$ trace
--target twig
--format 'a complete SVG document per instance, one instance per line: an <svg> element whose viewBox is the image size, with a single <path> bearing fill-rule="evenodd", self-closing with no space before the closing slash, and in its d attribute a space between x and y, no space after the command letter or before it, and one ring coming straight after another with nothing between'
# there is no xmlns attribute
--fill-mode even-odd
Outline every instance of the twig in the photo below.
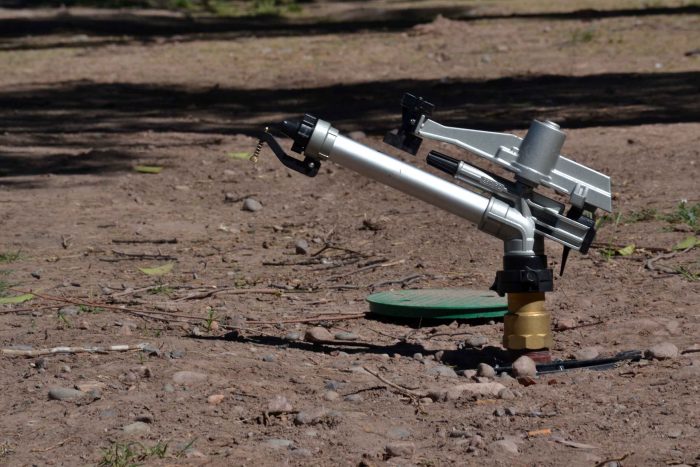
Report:
<svg viewBox="0 0 700 467"><path fill-rule="evenodd" d="M409 284L421 279L431 279L436 277L434 276L422 274L414 274L400 279L390 280L374 283L367 286L369 288L373 289L389 285L401 284L403 286L409 285Z"/></svg>
<svg viewBox="0 0 700 467"><path fill-rule="evenodd" d="M645 267L654 272L657 268L653 267L655 262L663 259L670 259L680 254L683 254L693 249L694 245L683 250L673 252L664 254L661 254L649 259L645 263ZM674 273L675 271L669 269L664 267L659 268L662 272Z"/></svg>
<svg viewBox="0 0 700 467"><path fill-rule="evenodd" d="M425 396L409 389L394 383L381 376L380 374L369 369L365 366L361 367L370 374L378 379L385 384L394 389L403 395L410 397L412 400L416 401Z"/></svg>
<svg viewBox="0 0 700 467"><path fill-rule="evenodd" d="M128 295L136 294L142 292L160 288L162 287L164 288L168 286L168 284L158 284L160 285L151 286L140 288L134 289L128 288L121 292L109 295L110 300L111 299Z"/></svg>
<svg viewBox="0 0 700 467"><path fill-rule="evenodd" d="M192 294L177 299L174 301L181 301L188 300L205 298L223 293L230 294L268 294L281 295L283 290L271 288L252 289L226 288L220 288L214 289L204 292Z"/></svg>
<svg viewBox="0 0 700 467"><path fill-rule="evenodd" d="M394 266L405 263L404 259L400 260L395 261L376 264L373 264L363 267L357 269L344 274L342 274L330 277L328 280L335 280L359 273L365 271Z"/></svg>
<svg viewBox="0 0 700 467"><path fill-rule="evenodd" d="M175 256L159 254L139 253L130 253L112 249L112 253L120 257L137 260L142 259L148 259L171 260L177 260Z"/></svg>
<svg viewBox="0 0 700 467"><path fill-rule="evenodd" d="M119 244L144 244L148 243L155 244L177 244L178 242L177 238L170 239L112 239L112 243Z"/></svg>
<svg viewBox="0 0 700 467"><path fill-rule="evenodd" d="M606 459L603 461L596 464L595 467L602 467L609 463L610 462L618 462L618 463L624 460L628 457L634 453L630 452L618 458L610 458Z"/></svg>
<svg viewBox="0 0 700 467"><path fill-rule="evenodd" d="M334 244L328 242L319 250L310 256L315 257L319 255L326 250L331 249L342 251L365 258L370 256L361 252L343 247L338 246Z"/></svg>
<svg viewBox="0 0 700 467"><path fill-rule="evenodd" d="M25 350L4 348L0 350L3 355L14 356L35 357L47 355L64 354L89 353L126 352L125 351L143 350L150 346L146 343L142 343L135 345L115 345L104 347L74 347L64 346L51 348L32 350Z"/></svg>
<svg viewBox="0 0 700 467"><path fill-rule="evenodd" d="M80 437L76 436L72 436L54 445L47 448L41 449L33 449L29 451L32 452L37 452L35 453L43 452L47 452L62 446L70 441L75 440L80 440Z"/></svg>
<svg viewBox="0 0 700 467"><path fill-rule="evenodd" d="M590 248L597 249L621 249L627 247L628 245L608 243L602 242L593 242ZM668 252L671 251L667 248L660 247L640 246L635 246L635 250L645 250L651 252Z"/></svg>
<svg viewBox="0 0 700 467"><path fill-rule="evenodd" d="M589 323L585 323L564 329L559 330L559 332L563 332L576 329L604 324L605 321L601 320L598 321Z"/></svg>

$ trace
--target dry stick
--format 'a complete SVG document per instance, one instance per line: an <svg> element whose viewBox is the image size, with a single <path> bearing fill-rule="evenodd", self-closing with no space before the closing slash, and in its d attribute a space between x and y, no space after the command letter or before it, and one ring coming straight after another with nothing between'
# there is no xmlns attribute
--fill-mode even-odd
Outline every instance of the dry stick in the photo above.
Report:
<svg viewBox="0 0 700 467"><path fill-rule="evenodd" d="M601 320L599 321L589 323L585 323L564 329L563 329L558 332L563 332L580 328L594 326L602 324L606 321Z"/></svg>
<svg viewBox="0 0 700 467"><path fill-rule="evenodd" d="M141 288L133 289L128 288L123 291L118 293L114 293L108 296L110 299L123 296L135 294L146 291L163 287L168 287L168 284L159 284L161 285L150 286Z"/></svg>
<svg viewBox="0 0 700 467"><path fill-rule="evenodd" d="M142 259L148 259L171 260L177 260L175 256L161 254L159 253L155 254L145 253L130 253L112 249L112 253L116 255L124 258L137 260Z"/></svg>
<svg viewBox="0 0 700 467"><path fill-rule="evenodd" d="M219 288L221 289L215 289L208 291L189 295L177 299L174 301L180 301L205 298L223 293L232 294L246 294L250 293L255 294L270 294L281 295L283 291L280 289L269 288L255 289Z"/></svg>
<svg viewBox="0 0 700 467"><path fill-rule="evenodd" d="M385 384L402 394L409 397L414 401L416 401L425 396L409 389L389 381L376 372L369 369L365 366L361 367L370 374L378 379Z"/></svg>
<svg viewBox="0 0 700 467"><path fill-rule="evenodd" d="M27 312L38 311L46 309L58 308L63 305L57 304L52 305L47 305L36 307L16 308L14 309L0 310L0 314L13 313L18 313Z"/></svg>
<svg viewBox="0 0 700 467"><path fill-rule="evenodd" d="M29 452L47 452L62 446L70 441L75 440L80 440L81 438L77 436L73 436L66 439L54 445L47 448L41 449L33 449Z"/></svg>
<svg viewBox="0 0 700 467"><path fill-rule="evenodd" d="M112 243L119 244L142 244L146 243L159 244L177 244L178 242L177 238L170 239L111 239Z"/></svg>
<svg viewBox="0 0 700 467"><path fill-rule="evenodd" d="M14 356L35 357L47 355L86 353L96 353L121 352L147 349L149 344L145 343L134 345L113 345L105 347L74 347L64 346L44 349L30 350L10 349L6 348L0 349L0 351L3 355Z"/></svg>
<svg viewBox="0 0 700 467"><path fill-rule="evenodd" d="M680 251L677 251L665 254L661 254L649 259L645 263L646 268L652 271L656 270L654 263L659 260L666 259L670 259L680 254L683 254L693 249L694 245L692 246ZM676 271L667 268L663 267L658 269L668 273L675 273Z"/></svg>
<svg viewBox="0 0 700 467"><path fill-rule="evenodd" d="M405 263L405 259L377 264L373 264L363 267L357 269L344 274L333 276L327 280L335 280L346 277L362 272L375 269L389 267Z"/></svg>
<svg viewBox="0 0 700 467"><path fill-rule="evenodd" d="M621 249L626 247L629 245L607 243L603 242L595 242L591 244L591 248L596 249L609 249L607 248ZM645 250L651 252L668 252L671 251L667 248L658 247L640 246L635 246L635 250Z"/></svg>

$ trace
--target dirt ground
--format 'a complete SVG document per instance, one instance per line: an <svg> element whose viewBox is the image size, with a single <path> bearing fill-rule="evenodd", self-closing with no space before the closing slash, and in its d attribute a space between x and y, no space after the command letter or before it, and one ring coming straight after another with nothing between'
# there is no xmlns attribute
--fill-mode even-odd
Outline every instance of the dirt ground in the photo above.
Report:
<svg viewBox="0 0 700 467"><path fill-rule="evenodd" d="M76 301L81 307L42 298L0 308L0 339L3 349L34 350L63 346L147 345L150 350L25 357L3 354L1 364L0 464L14 465L574 465L700 465L700 257L699 248L671 252L674 245L698 233L700 204L700 6L689 2L566 2L566 8L535 1L518 3L483 2L327 3L292 20L201 18L155 12L5 9L0 12L0 292L11 297L26 291ZM366 313L369 292L401 288L454 287L489 288L501 261L501 244L459 219L330 163L313 180L288 171L265 149L256 165L245 159L265 123L309 112L329 121L358 140L428 170L422 155L412 158L380 143L384 132L398 125L400 96L409 90L437 103L436 121L522 135L532 118L554 119L568 134L563 153L613 178L614 212L602 220L596 247L586 256L571 254L566 272L546 299L556 322L554 358L648 349L669 342L685 353L669 360L644 360L603 371L580 370L540 376L529 387L507 377L493 379L510 391L428 402L387 384L362 368L419 394L467 382L479 362L495 364L503 322L403 323L364 318L314 323L295 322L324 315ZM302 341L305 331L316 324L358 340L353 344L314 344ZM174 269L161 276L147 275L139 269L172 264ZM562 248L549 241L550 264L557 270ZM262 203L255 213L241 209L248 196ZM163 167L159 174L138 173L137 165ZM484 349L465 346L481 336L487 340ZM299 240L308 242L309 254L295 252ZM632 243L636 249L625 257L616 251ZM476 157L440 148L478 164ZM57 392L56 388L80 388L84 393Z"/></svg>

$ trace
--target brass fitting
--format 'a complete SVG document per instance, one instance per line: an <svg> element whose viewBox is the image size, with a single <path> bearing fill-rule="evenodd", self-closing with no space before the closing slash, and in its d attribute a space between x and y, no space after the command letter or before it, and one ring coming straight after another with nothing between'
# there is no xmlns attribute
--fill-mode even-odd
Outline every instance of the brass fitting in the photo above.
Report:
<svg viewBox="0 0 700 467"><path fill-rule="evenodd" d="M551 331L551 315L545 308L545 294L541 292L530 292L526 293L507 293L508 311L504 318L504 331L503 344L507 350L537 350L553 347L553 339Z"/></svg>

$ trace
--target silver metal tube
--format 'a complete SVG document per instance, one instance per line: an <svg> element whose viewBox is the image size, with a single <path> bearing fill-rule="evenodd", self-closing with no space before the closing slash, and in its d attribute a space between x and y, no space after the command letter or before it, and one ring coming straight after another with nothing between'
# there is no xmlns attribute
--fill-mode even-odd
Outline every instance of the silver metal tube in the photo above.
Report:
<svg viewBox="0 0 700 467"><path fill-rule="evenodd" d="M444 180L338 134L327 158L338 164L454 214L479 225L489 205L489 199Z"/></svg>
<svg viewBox="0 0 700 467"><path fill-rule="evenodd" d="M339 134L337 130L324 121L319 120L304 153L308 156L317 159L327 159L345 167L463 218L476 224L479 229L505 241L507 250L513 251L517 254L532 254L534 242L534 222L521 214L518 210L495 198L488 198L435 176Z"/></svg>

